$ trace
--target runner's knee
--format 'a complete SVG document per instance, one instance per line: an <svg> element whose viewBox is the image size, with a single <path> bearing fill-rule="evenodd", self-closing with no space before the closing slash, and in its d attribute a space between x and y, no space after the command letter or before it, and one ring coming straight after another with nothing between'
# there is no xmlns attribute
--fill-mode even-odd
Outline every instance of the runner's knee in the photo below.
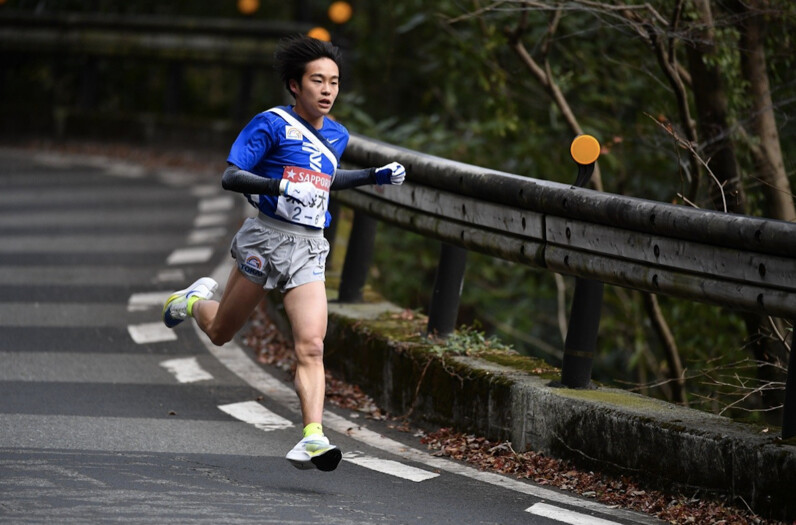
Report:
<svg viewBox="0 0 796 525"><path fill-rule="evenodd" d="M311 337L295 341L295 347L296 355L298 360L303 363L308 363L316 361L322 361L324 349L323 337Z"/></svg>
<svg viewBox="0 0 796 525"><path fill-rule="evenodd" d="M224 330L223 327L218 327L214 325L211 325L206 332L206 334L214 345L218 346L222 346L232 340L235 332L234 331Z"/></svg>

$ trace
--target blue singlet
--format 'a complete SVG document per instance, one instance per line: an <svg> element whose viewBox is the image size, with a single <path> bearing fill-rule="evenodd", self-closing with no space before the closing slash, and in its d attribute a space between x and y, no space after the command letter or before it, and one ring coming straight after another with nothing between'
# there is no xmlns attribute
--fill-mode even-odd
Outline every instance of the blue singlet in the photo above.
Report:
<svg viewBox="0 0 796 525"><path fill-rule="evenodd" d="M231 148L227 161L245 170L257 175L281 180L285 166L294 166L333 175L334 171L331 161L309 140L305 137L302 131L290 125L278 115L272 112L266 111L255 116L240 133ZM331 146L339 159L349 141L349 132L344 126L328 118L324 118L322 128L318 131ZM278 197L260 195L256 206L262 213L280 220L285 220L275 214ZM301 122L301 119L289 105L280 107ZM327 226L330 219L327 213Z"/></svg>

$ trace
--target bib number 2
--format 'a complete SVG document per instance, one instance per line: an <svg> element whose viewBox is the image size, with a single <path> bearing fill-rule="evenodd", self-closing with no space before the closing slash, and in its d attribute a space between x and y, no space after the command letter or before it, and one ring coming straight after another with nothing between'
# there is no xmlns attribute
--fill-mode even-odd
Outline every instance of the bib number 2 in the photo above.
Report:
<svg viewBox="0 0 796 525"><path fill-rule="evenodd" d="M329 198L329 190L331 185L332 177L327 174L293 166L289 166L284 169L282 178L292 183L309 182L315 186L317 196L313 204L306 206L293 198L280 195L277 204L276 214L290 222L318 228L324 227Z"/></svg>

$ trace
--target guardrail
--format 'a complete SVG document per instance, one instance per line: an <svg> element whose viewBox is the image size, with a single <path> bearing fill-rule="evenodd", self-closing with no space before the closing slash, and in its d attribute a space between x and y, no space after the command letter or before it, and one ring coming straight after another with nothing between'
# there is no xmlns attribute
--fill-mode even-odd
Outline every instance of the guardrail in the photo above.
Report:
<svg viewBox="0 0 796 525"><path fill-rule="evenodd" d="M472 250L519 263L585 279L787 319L796 319L796 223L704 210L617 195L500 172L419 153L354 134L342 160L357 166L373 166L396 160L407 167L407 180L403 187L365 187L333 195L336 200L356 210L354 228L359 234L351 237L341 279L340 300L360 300L373 240L361 232L375 235L375 227L367 225L368 221L381 220L444 242L429 316L429 327L440 326L434 315L454 320L459 296L453 299L437 290L456 287L439 282L451 278L460 285L464 267L455 250ZM784 437L796 436L796 361L791 353L788 371L782 432ZM444 332L454 328L443 323ZM355 272L348 265L360 265Z"/></svg>
<svg viewBox="0 0 796 525"><path fill-rule="evenodd" d="M120 120L135 120L131 135L149 136L155 120L162 126L166 117L172 117L182 112L186 67L213 65L222 67L239 83L232 102L232 121L243 122L252 114L249 108L256 76L272 72L274 54L279 39L294 34L307 32L311 26L304 22L222 19L176 16L50 12L35 13L19 10L1 9L0 14L0 54L3 60L0 69L13 68L13 64L22 63L29 57L46 57L51 63L56 79L66 68L79 69L79 81L77 87L65 82L54 101L52 112L56 128L63 129L67 119L108 121L111 127L121 124ZM91 114L98 107L104 71L100 64L114 64L141 63L158 63L166 66L162 114L134 114L142 108L122 108L123 116ZM78 103L68 108L68 99L74 97ZM67 93L71 90L77 90L71 97Z"/></svg>
<svg viewBox="0 0 796 525"><path fill-rule="evenodd" d="M57 54L82 54L100 57L127 57L185 61L199 63L223 63L230 66L271 66L278 39L287 35L305 32L310 28L307 24L288 21L262 21L132 15L77 13L32 13L24 11L2 11L0 15L0 51Z"/></svg>

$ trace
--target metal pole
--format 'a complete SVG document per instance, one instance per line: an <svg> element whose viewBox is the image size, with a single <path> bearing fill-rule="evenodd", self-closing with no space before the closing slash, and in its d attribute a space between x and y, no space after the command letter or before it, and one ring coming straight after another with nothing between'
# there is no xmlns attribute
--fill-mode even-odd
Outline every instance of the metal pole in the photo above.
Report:
<svg viewBox="0 0 796 525"><path fill-rule="evenodd" d="M427 326L427 333L445 337L454 331L458 315L459 305L462 289L466 264L467 250L447 243L442 243L440 255L435 278L435 282L429 310L429 318Z"/></svg>
<svg viewBox="0 0 796 525"><path fill-rule="evenodd" d="M603 295L603 283L591 280L577 278L576 282L572 307L570 314L570 320L565 343L562 367L561 381L564 386L571 388L588 388L590 384L593 359L597 340Z"/></svg>
<svg viewBox="0 0 796 525"><path fill-rule="evenodd" d="M357 210L354 214L353 224L344 261L338 293L338 302L361 302L363 297L363 290L372 261L377 225L377 220L362 212Z"/></svg>
<svg viewBox="0 0 796 525"><path fill-rule="evenodd" d="M251 116L250 112L251 95L254 82L255 72L251 66L247 65L240 68L239 78L238 95L235 103L232 117L237 125L239 123L244 124Z"/></svg>
<svg viewBox="0 0 796 525"><path fill-rule="evenodd" d="M183 64L179 62L173 61L167 65L167 79L164 106L164 110L165 114L170 116L178 114L181 108L181 97L184 72Z"/></svg>
<svg viewBox="0 0 796 525"><path fill-rule="evenodd" d="M564 353L562 365L561 382L564 386L571 388L589 388L591 384L591 377L593 358L596 348L604 289L603 283L591 280L576 278L575 288L568 329L564 347ZM570 153L578 165L578 173L575 186L582 187L586 185L594 170L594 166L600 150L599 143L592 136L582 135L573 140Z"/></svg>
<svg viewBox="0 0 796 525"><path fill-rule="evenodd" d="M83 110L91 110L96 109L99 78L99 69L97 57L87 56L82 70L81 81L80 100L79 107Z"/></svg>
<svg viewBox="0 0 796 525"><path fill-rule="evenodd" d="M327 271L330 267L330 262L333 257L333 253L335 249L335 243L336 239L337 227L339 221L341 207L339 201L334 198L330 198L328 206L328 210L331 215L332 219L331 223L328 228L324 228L324 236L329 243L330 247L329 253L327 255Z"/></svg>
<svg viewBox="0 0 796 525"><path fill-rule="evenodd" d="M793 334L791 337L791 345L788 365L783 413L782 430L782 439L787 439L796 436L796 360L794 348L794 342L796 339ZM796 321L794 321L794 328L796 328Z"/></svg>

